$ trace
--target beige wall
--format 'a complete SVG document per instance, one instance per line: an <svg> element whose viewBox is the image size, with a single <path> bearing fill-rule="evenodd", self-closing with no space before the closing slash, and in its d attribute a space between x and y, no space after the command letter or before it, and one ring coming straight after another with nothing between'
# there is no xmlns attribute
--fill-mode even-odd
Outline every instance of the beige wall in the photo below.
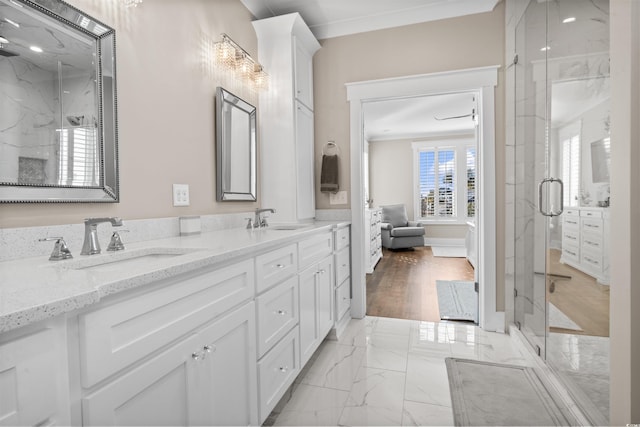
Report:
<svg viewBox="0 0 640 427"><path fill-rule="evenodd" d="M32 204L0 205L0 228L75 223L88 216L119 216L126 219L165 217L193 214L227 213L254 210L256 203L219 203L215 202L215 149L214 98L216 86L222 85L256 105L257 99L229 76L216 70L211 61L211 44L219 39L220 33L225 32L254 56L257 52L257 39L251 24L252 16L238 0L147 0L138 8L124 9L117 0L67 0L68 2L116 29L117 51L118 107L121 204ZM190 185L191 206L178 208L172 206L172 183L185 183Z"/></svg>
<svg viewBox="0 0 640 427"><path fill-rule="evenodd" d="M500 2L492 12L322 40L322 47L314 57L314 92L316 155L320 155L322 146L331 139L339 145L342 158L340 164L340 187L350 192L350 120L345 83L354 82L504 64L505 47L504 2ZM504 217L505 213L504 190L504 145L504 70L500 68L498 85L496 89L496 185L497 231L496 235L497 253L497 283L504 283ZM316 203L318 208L345 208L341 206L330 205L328 195L319 192L319 170L316 170ZM504 309L504 286L497 286L497 306L499 311Z"/></svg>

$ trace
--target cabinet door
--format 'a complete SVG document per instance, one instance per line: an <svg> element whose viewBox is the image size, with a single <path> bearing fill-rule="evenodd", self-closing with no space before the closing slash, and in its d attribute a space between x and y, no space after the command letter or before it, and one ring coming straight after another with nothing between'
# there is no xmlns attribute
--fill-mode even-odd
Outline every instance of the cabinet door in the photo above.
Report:
<svg viewBox="0 0 640 427"><path fill-rule="evenodd" d="M201 391L209 396L206 407L210 418L206 425L258 425L257 370L256 332L255 323L255 304L252 302L235 311L229 315L206 328L199 334L201 343L205 343L203 349L205 357L206 372L202 373L207 379L206 386L210 389Z"/></svg>
<svg viewBox="0 0 640 427"><path fill-rule="evenodd" d="M314 131L313 114L310 110L300 103L296 102L295 118L296 146L297 188L296 194L297 212L297 220L315 218L315 192L314 185L315 181L314 174Z"/></svg>
<svg viewBox="0 0 640 427"><path fill-rule="evenodd" d="M318 270L317 265L313 265L299 274L299 292L300 304L299 302L300 314L299 326L300 332L300 351L301 365L304 366L316 349L318 342L318 317L315 310L318 306L318 297L317 282Z"/></svg>
<svg viewBox="0 0 640 427"><path fill-rule="evenodd" d="M317 289L318 293L317 302L318 333L319 345L334 325L333 307L334 285L334 268L333 257L329 256L324 260L319 263L317 279L318 281Z"/></svg>
<svg viewBox="0 0 640 427"><path fill-rule="evenodd" d="M54 320L43 327L27 328L18 335L10 333L4 335L0 340L0 425L14 426L19 425L66 425L70 424L69 409L69 390L68 381L65 325L62 317L60 323Z"/></svg>
<svg viewBox="0 0 640 427"><path fill-rule="evenodd" d="M202 347L197 335L192 335L161 353L145 361L139 366L105 386L86 396L82 400L83 425L102 425L106 426L127 425L172 425L176 426L208 424L207 414L203 412L205 394L199 391L206 386L207 377L202 375L202 357L198 355Z"/></svg>
<svg viewBox="0 0 640 427"><path fill-rule="evenodd" d="M295 76L295 98L312 110L313 110L313 74L312 57L298 41L294 36L295 50L294 58Z"/></svg>

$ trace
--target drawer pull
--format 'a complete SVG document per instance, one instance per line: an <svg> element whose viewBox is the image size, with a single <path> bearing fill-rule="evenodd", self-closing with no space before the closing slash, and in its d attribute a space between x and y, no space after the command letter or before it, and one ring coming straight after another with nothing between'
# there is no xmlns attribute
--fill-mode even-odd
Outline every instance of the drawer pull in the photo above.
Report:
<svg viewBox="0 0 640 427"><path fill-rule="evenodd" d="M564 236L568 239L574 240L578 240L577 239L575 236L566 235Z"/></svg>
<svg viewBox="0 0 640 427"><path fill-rule="evenodd" d="M278 368L280 372L285 373L289 370L288 366L283 366L285 367L280 367Z"/></svg>
<svg viewBox="0 0 640 427"><path fill-rule="evenodd" d="M191 356L192 358L192 359L196 360L196 361L204 358L204 355L200 352L193 352Z"/></svg>
<svg viewBox="0 0 640 427"><path fill-rule="evenodd" d="M285 268L285 265L281 264L276 264L276 266L275 267L279 269L281 269Z"/></svg>
<svg viewBox="0 0 640 427"><path fill-rule="evenodd" d="M326 272L326 270L325 269L321 269L319 272L319 274L325 274Z"/></svg>
<svg viewBox="0 0 640 427"><path fill-rule="evenodd" d="M571 251L565 249L565 253L566 252L571 255L573 256L577 256L577 254Z"/></svg>
<svg viewBox="0 0 640 427"><path fill-rule="evenodd" d="M285 310L279 310L273 313L276 314L283 316L287 314L287 311Z"/></svg>
<svg viewBox="0 0 640 427"><path fill-rule="evenodd" d="M343 266L341 267L346 267L347 266L346 263L341 265ZM374 253L375 253L375 252L374 251Z"/></svg>
<svg viewBox="0 0 640 427"><path fill-rule="evenodd" d="M203 348L203 349L205 352L206 353L210 353L216 351L216 347L215 346L205 345Z"/></svg>
<svg viewBox="0 0 640 427"><path fill-rule="evenodd" d="M586 244L597 247L601 246L599 244L599 243L587 240L585 240L585 244Z"/></svg>

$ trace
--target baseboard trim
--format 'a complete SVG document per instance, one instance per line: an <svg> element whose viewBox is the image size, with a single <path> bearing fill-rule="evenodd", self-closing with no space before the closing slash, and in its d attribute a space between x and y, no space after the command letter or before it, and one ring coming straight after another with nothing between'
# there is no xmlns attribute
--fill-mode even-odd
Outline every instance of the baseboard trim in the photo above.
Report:
<svg viewBox="0 0 640 427"><path fill-rule="evenodd" d="M435 246L458 247L465 247L465 238L439 238L425 237L425 246Z"/></svg>

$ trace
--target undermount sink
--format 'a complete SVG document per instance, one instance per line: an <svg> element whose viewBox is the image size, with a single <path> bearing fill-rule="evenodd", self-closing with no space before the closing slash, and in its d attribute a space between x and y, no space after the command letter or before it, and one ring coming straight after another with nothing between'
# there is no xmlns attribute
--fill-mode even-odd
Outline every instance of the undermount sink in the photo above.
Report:
<svg viewBox="0 0 640 427"><path fill-rule="evenodd" d="M307 228L311 226L311 224L277 224L273 225L269 225L268 229L277 230L297 230Z"/></svg>
<svg viewBox="0 0 640 427"><path fill-rule="evenodd" d="M62 262L58 264L67 268L77 270L106 271L112 271L121 269L145 262L168 259L177 257L198 251L200 249L186 248L164 248L148 248L130 251L110 252L104 253L100 255L95 255Z"/></svg>

